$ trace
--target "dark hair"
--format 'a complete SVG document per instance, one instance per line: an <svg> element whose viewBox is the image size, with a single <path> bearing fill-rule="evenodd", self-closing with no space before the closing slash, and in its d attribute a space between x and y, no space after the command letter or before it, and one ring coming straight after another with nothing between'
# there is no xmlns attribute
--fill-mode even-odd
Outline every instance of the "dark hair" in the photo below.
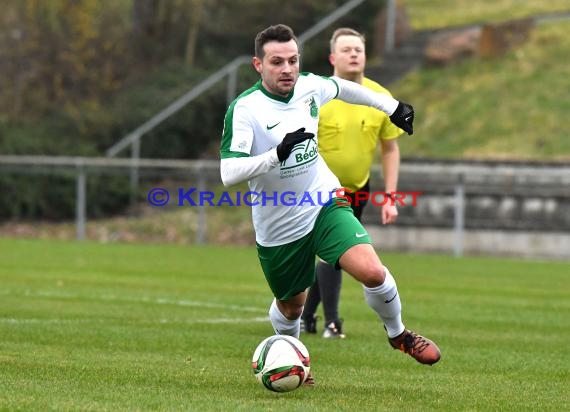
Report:
<svg viewBox="0 0 570 412"><path fill-rule="evenodd" d="M365 39L364 35L355 30L351 28L349 28L343 27L336 30L334 32L331 38L330 43L330 47L331 53L334 53L336 44L338 37L346 35L359 37L362 41L364 43L365 43Z"/></svg>
<svg viewBox="0 0 570 412"><path fill-rule="evenodd" d="M255 46L254 53L255 51L255 56L261 59L264 57L264 51L263 46L267 43L273 41L281 42L283 43L288 42L293 39L298 45L298 41L293 31L289 26L282 24L278 24L276 25L270 26L265 29L257 34L255 38Z"/></svg>

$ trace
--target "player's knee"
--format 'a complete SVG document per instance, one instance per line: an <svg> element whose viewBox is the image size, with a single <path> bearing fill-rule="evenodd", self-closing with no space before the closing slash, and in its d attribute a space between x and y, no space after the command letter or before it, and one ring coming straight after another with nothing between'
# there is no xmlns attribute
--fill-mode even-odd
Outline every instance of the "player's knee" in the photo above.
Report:
<svg viewBox="0 0 570 412"><path fill-rule="evenodd" d="M288 304L284 304L280 309L283 315L289 320L295 320L301 317L303 310L303 306Z"/></svg>
<svg viewBox="0 0 570 412"><path fill-rule="evenodd" d="M384 267L378 264L371 264L367 266L363 276L361 276L361 281L366 287L371 288L378 287L384 282L385 278L385 274Z"/></svg>
<svg viewBox="0 0 570 412"><path fill-rule="evenodd" d="M287 312L289 313L283 314L290 320L295 320L301 317L303 310L303 308L301 307L294 307L296 308L292 308Z"/></svg>

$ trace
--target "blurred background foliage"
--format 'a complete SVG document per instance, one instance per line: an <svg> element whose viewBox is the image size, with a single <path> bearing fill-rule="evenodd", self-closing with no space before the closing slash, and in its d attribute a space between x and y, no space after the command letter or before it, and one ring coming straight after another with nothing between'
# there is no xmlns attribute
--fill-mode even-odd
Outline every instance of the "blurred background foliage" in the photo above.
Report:
<svg viewBox="0 0 570 412"><path fill-rule="evenodd" d="M102 155L105 150L209 75L237 56L252 54L254 35L268 25L280 22L291 25L299 35L347 1L343 0L292 0L285 2L272 0L117 0L110 2L100 0L2 0L0 25L0 152L12 154L45 154ZM142 148L144 157L175 158L215 157L225 109L225 81L215 87L146 136ZM539 1L501 0L479 2L442 0L409 0L404 3L411 27L419 29L477 23L570 9L568 0ZM329 34L340 25L351 26L367 34L369 52L378 48L373 43L379 30L378 17L385 7L385 0L368 0L308 43L303 51L302 69L330 75L327 59ZM248 86L257 78L251 67L244 67L239 76L239 90ZM376 56L368 56L371 62L377 61Z"/></svg>
<svg viewBox="0 0 570 412"><path fill-rule="evenodd" d="M49 154L101 155L106 149L210 74L237 56L252 53L254 36L258 31L275 22L272 17L279 8L279 21L295 27L298 35L345 2L309 0L281 2L256 0L240 1L216 0L118 0L111 2L99 0L3 0L3 13L0 17L0 111L0 149L3 153L20 154ZM225 83L221 84L170 119L155 132L161 142L142 145L146 157L178 158L198 158L220 134L225 106ZM373 24L366 16L372 11L375 15L383 6L383 0L366 1L351 18ZM246 74L240 77L240 86L244 87L255 78L249 67ZM310 55L306 60L307 65L311 63Z"/></svg>
<svg viewBox="0 0 570 412"><path fill-rule="evenodd" d="M252 54L254 34L271 24L286 23L300 35L347 1L344 0L113 0L0 0L0 154L102 156L112 145L235 57ZM569 141L559 129L568 110L567 81L570 75L565 56L570 55L567 21L539 30L524 48L494 61L467 61L453 67L422 69L389 86L396 96L413 103L418 110L417 133L401 144L403 156L442 157L503 157L533 159L569 158ZM226 84L224 80L144 137L140 156L156 158L216 158L226 105ZM490 0L475 2L468 0L400 0L413 31L504 20L554 12L570 12L569 0ZM0 191L11 194L0 201L0 219L15 217L43 217L58 219L73 216L74 179L62 178L49 184L35 176L0 176ZM382 45L374 45L386 0L368 0L304 45L301 69L321 74L331 74L327 60L328 40L334 28L350 25L366 34L369 63L376 63L380 58L369 53ZM128 197L127 180L90 177L88 198L89 216L103 216L107 211L120 212ZM238 91L251 85L258 77L250 66L240 68Z"/></svg>

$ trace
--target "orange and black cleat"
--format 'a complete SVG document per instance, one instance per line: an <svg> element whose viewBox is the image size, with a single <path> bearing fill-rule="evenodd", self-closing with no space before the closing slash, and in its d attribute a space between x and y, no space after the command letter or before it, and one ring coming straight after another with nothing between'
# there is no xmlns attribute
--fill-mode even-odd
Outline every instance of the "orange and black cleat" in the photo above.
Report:
<svg viewBox="0 0 570 412"><path fill-rule="evenodd" d="M440 350L435 343L428 339L409 330L404 330L404 332L395 338L389 338L389 342L392 347L410 355L412 357L419 363L430 365L434 364L440 360L441 356Z"/></svg>

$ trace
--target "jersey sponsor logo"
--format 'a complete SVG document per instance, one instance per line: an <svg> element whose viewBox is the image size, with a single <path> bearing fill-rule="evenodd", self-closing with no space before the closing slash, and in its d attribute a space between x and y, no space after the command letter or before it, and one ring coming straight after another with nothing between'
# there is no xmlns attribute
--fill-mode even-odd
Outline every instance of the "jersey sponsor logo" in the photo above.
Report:
<svg viewBox="0 0 570 412"><path fill-rule="evenodd" d="M368 234L364 233L355 233L356 238L361 238L366 236Z"/></svg>
<svg viewBox="0 0 570 412"><path fill-rule="evenodd" d="M318 153L318 149L317 146L313 146L313 147L309 149L309 145L305 146L301 146L297 153L292 153L297 163L302 163L306 161L309 161L316 157Z"/></svg>
<svg viewBox="0 0 570 412"><path fill-rule="evenodd" d="M267 130L271 130L280 124L280 122L278 122L273 125L269 125L269 124L266 126Z"/></svg>

